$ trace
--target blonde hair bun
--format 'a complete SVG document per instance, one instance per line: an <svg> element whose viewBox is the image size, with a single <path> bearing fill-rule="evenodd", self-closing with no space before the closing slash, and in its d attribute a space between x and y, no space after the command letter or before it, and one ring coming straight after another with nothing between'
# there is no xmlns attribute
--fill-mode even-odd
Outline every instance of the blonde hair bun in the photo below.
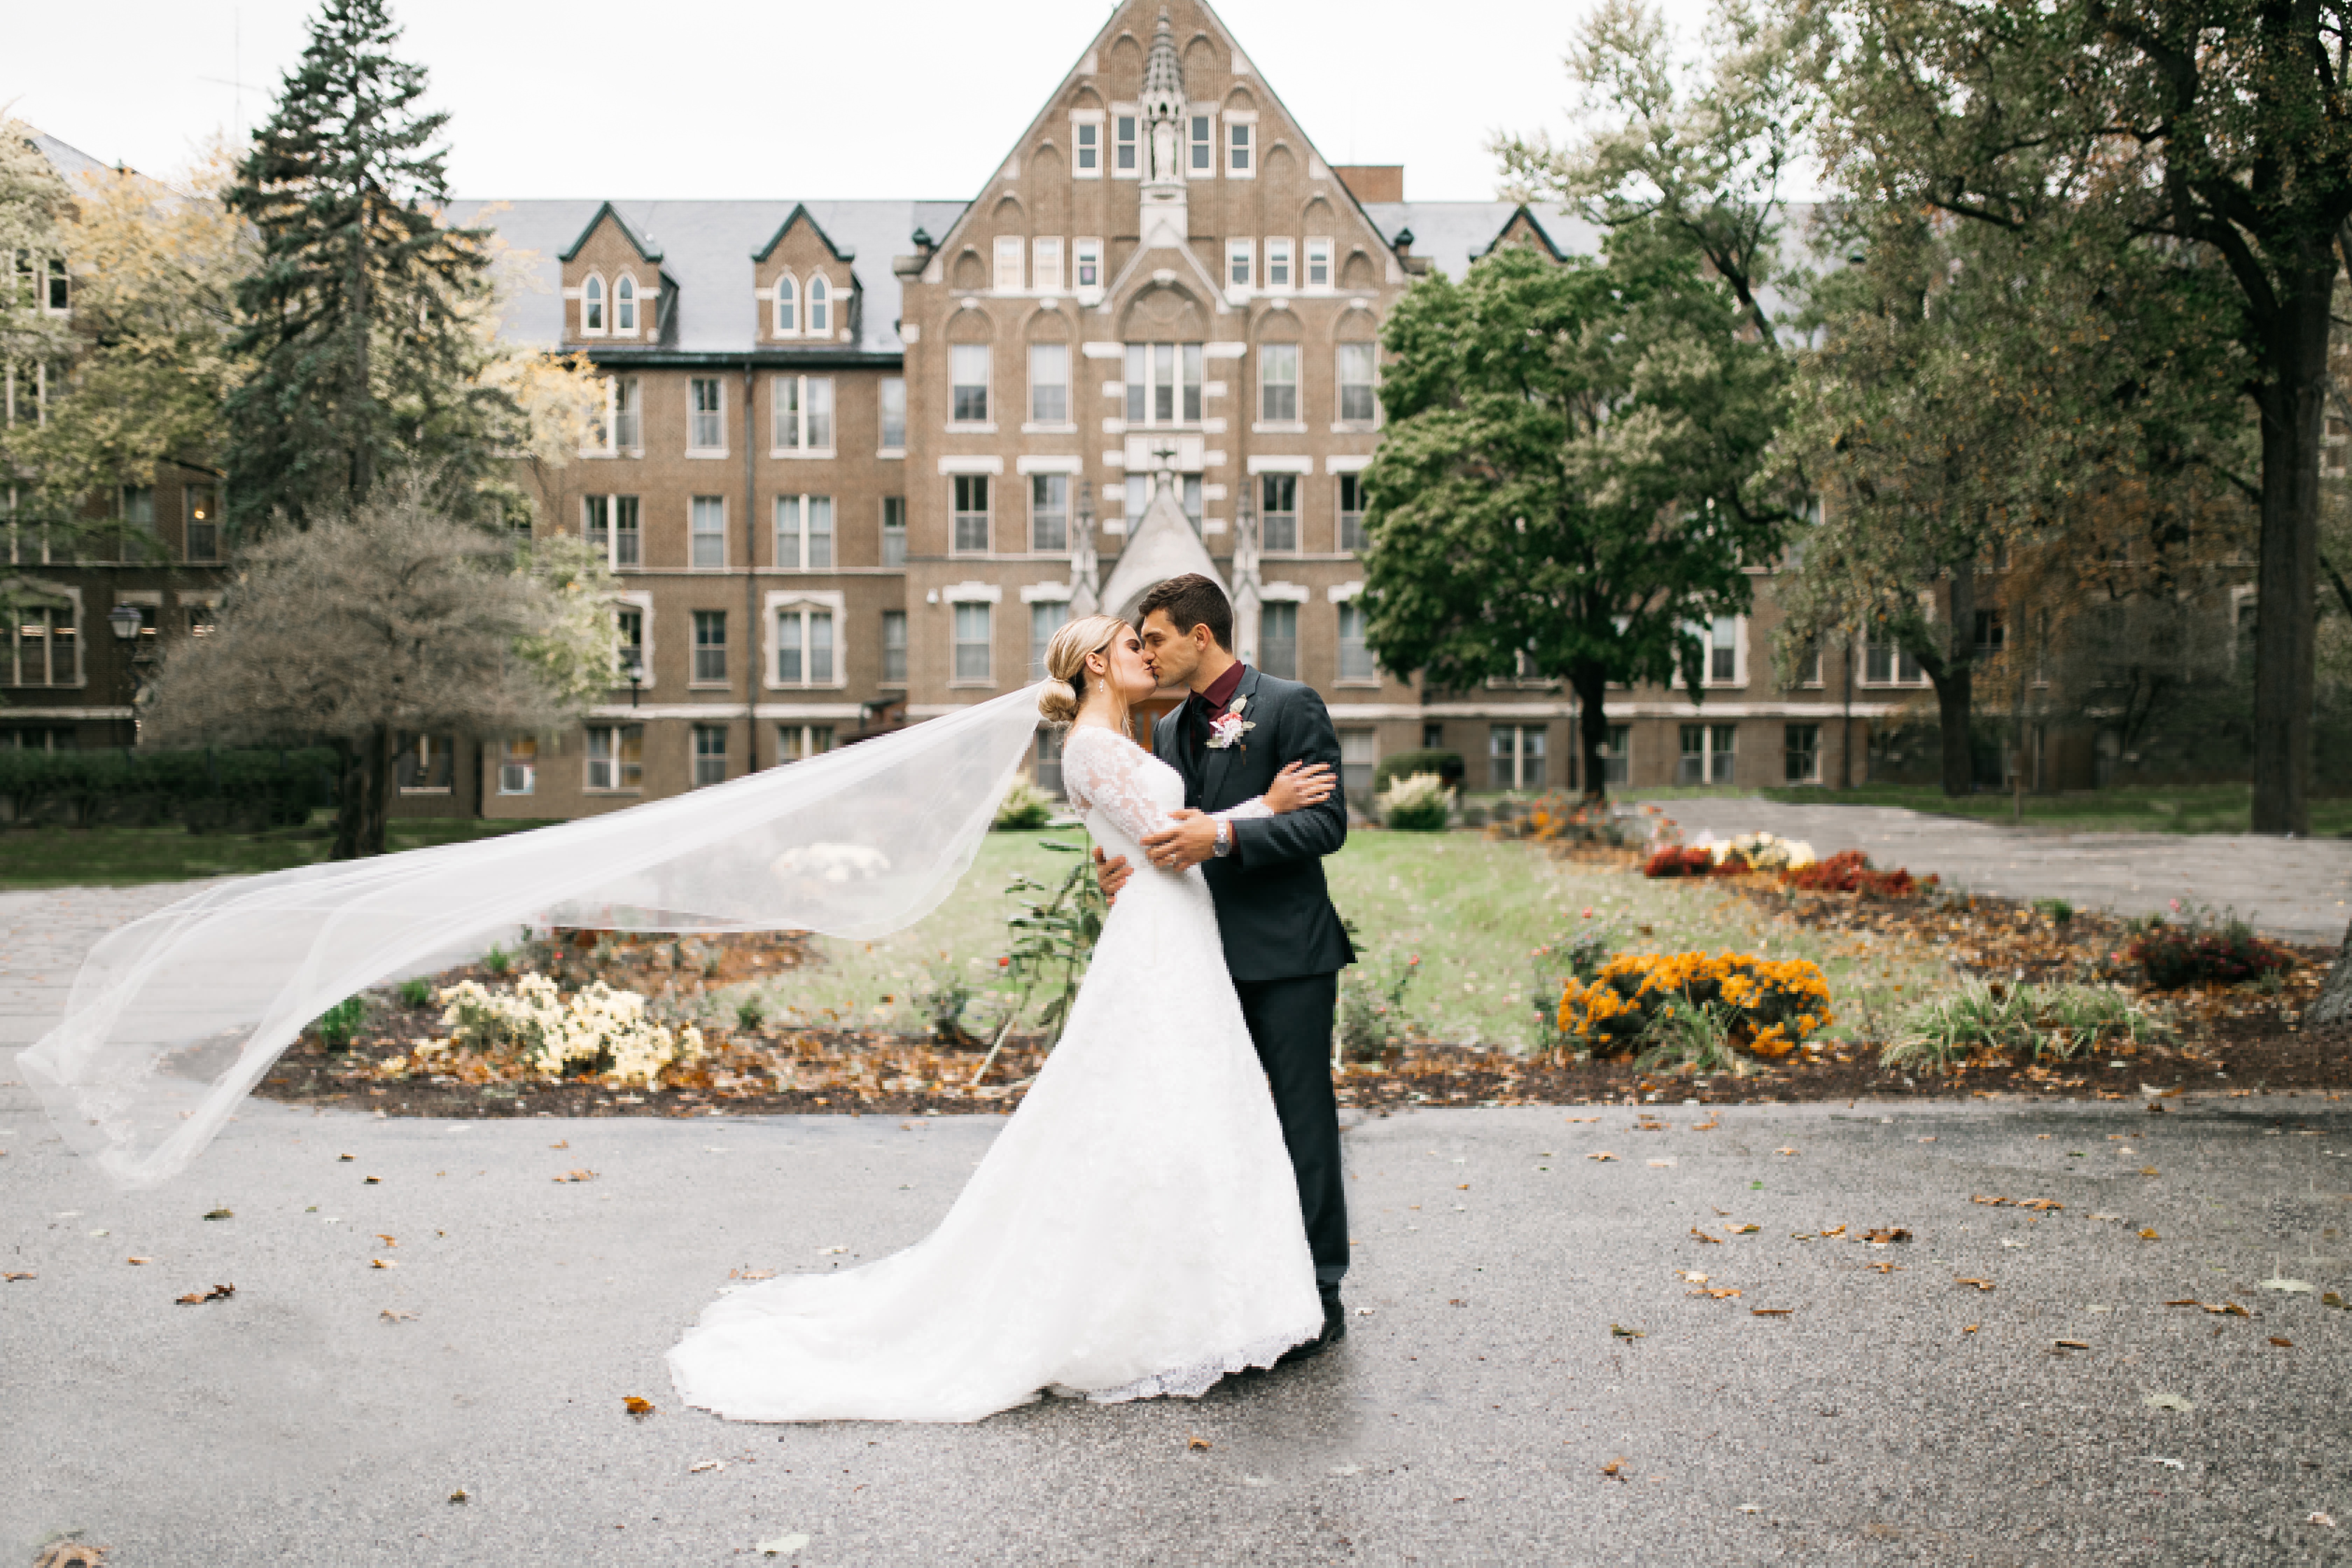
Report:
<svg viewBox="0 0 2352 1568"><path fill-rule="evenodd" d="M1077 692L1066 679L1048 679L1040 687L1037 698L1037 707L1041 718L1050 723L1067 724L1073 721L1078 710Z"/></svg>

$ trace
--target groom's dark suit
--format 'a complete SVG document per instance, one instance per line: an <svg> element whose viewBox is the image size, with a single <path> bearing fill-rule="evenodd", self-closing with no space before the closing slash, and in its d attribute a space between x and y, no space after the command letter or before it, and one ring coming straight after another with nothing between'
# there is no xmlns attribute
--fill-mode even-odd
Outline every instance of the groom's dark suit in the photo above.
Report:
<svg viewBox="0 0 2352 1568"><path fill-rule="evenodd" d="M1336 1106L1329 1068L1338 971L1355 957L1327 889L1320 858L1342 847L1348 828L1345 802L1337 788L1322 804L1282 816L1234 822L1232 852L1204 863L1227 961L1255 1047L1265 1068L1295 1173L1318 1284L1337 1285L1349 1261ZM1191 698L1154 726L1153 751L1182 773L1187 805L1206 812L1222 810L1266 793L1280 768L1293 762L1321 763L1339 777L1340 750L1324 703L1313 689L1248 668L1230 699L1254 726L1231 748L1208 748L1208 717L1202 699Z"/></svg>

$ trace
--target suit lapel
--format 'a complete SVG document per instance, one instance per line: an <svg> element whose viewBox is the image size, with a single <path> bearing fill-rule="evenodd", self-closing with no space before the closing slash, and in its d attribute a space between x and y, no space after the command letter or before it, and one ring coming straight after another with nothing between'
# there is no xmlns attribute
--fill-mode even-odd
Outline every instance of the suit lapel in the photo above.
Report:
<svg viewBox="0 0 2352 1568"><path fill-rule="evenodd" d="M1219 797L1219 790L1247 742L1246 731L1243 741L1231 747L1209 751L1201 793L1203 809L1213 811L1223 808ZM1253 667L1246 670L1235 691L1234 700L1250 699L1242 715L1245 721L1254 720L1255 695L1258 683L1259 672Z"/></svg>

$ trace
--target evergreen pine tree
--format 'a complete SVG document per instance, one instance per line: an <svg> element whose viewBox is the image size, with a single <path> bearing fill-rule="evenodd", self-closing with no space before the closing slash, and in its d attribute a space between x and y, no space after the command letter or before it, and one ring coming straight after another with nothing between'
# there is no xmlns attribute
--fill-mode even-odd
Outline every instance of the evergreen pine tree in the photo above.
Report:
<svg viewBox="0 0 2352 1568"><path fill-rule="evenodd" d="M238 347L257 367L229 405L231 522L251 528L279 512L299 525L321 510L362 501L387 470L413 466L436 476L444 506L461 515L480 508L478 488L515 406L506 394L479 378L486 351L466 319L490 291L486 231L442 226L447 148L438 142L448 116L421 109L427 72L392 53L400 35L383 0L324 0L306 48L226 199L259 233L263 261L239 290L247 323Z"/></svg>

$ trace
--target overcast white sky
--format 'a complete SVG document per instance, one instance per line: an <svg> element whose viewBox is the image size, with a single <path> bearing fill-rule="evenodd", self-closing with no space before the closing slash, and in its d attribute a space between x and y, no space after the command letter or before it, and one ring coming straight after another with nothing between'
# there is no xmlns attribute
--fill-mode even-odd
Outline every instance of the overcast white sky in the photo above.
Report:
<svg viewBox="0 0 2352 1568"><path fill-rule="evenodd" d="M1108 14L1104 0L1022 0L1018 6L937 0L813 6L799 0L705 0L690 5L593 0L394 0L407 56L429 67L435 106L451 110L452 193L463 197L968 197L978 189ZM1496 166L1483 146L1490 131L1563 127L1568 88L1559 62L1572 26L1591 1L1358 0L1342 7L1279 0L1219 0L1220 16L1330 161L1405 164L1408 199L1486 199L1495 193ZM310 0L98 0L86 5L11 5L0 65L0 107L97 157L168 174L205 135L237 120L241 74L244 124L266 119L283 71L299 58ZM1669 14L1692 38L1704 20L1705 0L1667 0Z"/></svg>

